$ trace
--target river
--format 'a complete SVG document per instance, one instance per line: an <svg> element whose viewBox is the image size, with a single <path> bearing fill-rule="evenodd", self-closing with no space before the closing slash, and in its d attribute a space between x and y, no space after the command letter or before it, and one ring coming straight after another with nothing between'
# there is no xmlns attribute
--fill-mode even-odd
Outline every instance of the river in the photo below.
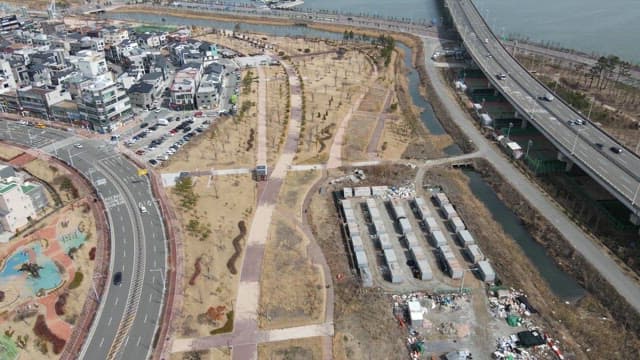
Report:
<svg viewBox="0 0 640 360"><path fill-rule="evenodd" d="M500 224L506 233L516 240L540 272L541 276L547 281L553 292L561 298L573 300L582 296L583 292L575 280L554 265L553 261L546 254L543 247L535 242L520 223L518 219L495 194L477 173L469 172L471 190L478 199L484 203L492 214L496 222ZM420 114L421 120L432 134L444 134L445 130L435 115L431 106L419 91L420 82L417 72L411 63L412 54L411 49L402 44L398 45L403 48L405 55L404 63L409 70L409 92L415 105L421 107L424 111ZM231 22L225 22L210 20L183 18L168 15L162 16L147 14L132 13L120 14L108 13L107 16L111 18L170 25L192 25L204 27L213 27L232 30L235 24ZM297 26L287 26L243 24L241 28L245 31L284 36L298 36L303 35L312 37L334 39L341 39L343 34ZM458 147L454 145L444 150L447 155L456 155L462 153Z"/></svg>
<svg viewBox="0 0 640 360"><path fill-rule="evenodd" d="M640 32L640 0L536 0L474 0L475 4L479 7L496 34L513 34L539 41L549 41L568 48L601 54L615 54L632 62L640 63L640 47L637 43ZM439 7L443 0L306 0L302 8L336 10L349 12L425 20L439 19L441 15Z"/></svg>

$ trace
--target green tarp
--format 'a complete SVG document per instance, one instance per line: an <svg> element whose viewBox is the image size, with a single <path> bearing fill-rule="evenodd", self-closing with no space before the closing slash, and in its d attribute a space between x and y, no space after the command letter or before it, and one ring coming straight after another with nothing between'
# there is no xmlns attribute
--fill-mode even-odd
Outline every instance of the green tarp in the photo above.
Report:
<svg viewBox="0 0 640 360"><path fill-rule="evenodd" d="M510 326L514 327L518 326L519 323L521 319L518 316L514 315L509 315L506 320L507 320L507 322Z"/></svg>

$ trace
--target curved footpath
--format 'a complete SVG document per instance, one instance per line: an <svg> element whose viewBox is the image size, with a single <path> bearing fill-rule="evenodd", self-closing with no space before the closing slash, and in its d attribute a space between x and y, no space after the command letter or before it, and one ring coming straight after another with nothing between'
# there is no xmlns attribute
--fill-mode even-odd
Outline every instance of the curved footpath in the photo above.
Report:
<svg viewBox="0 0 640 360"><path fill-rule="evenodd" d="M109 272L105 277L106 289L100 300L98 310L81 353L70 356L90 359L134 358L141 359L149 357L164 300L166 263L166 238L163 230L163 222L147 178L137 176L138 168L102 140L91 140L79 137L69 132L50 128L38 129L3 120L0 123L0 137L4 140L32 148L36 151L54 156L68 164L90 181L104 204L109 224L111 242ZM111 285L111 275L120 270L123 274L122 286ZM141 203L149 210L144 215L138 210ZM76 143L83 144L81 149L74 147Z"/></svg>

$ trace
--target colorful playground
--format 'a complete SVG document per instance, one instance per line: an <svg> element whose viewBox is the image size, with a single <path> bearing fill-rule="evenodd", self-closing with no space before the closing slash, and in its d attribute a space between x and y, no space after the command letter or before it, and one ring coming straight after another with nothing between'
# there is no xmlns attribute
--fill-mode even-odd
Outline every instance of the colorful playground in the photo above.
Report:
<svg viewBox="0 0 640 360"><path fill-rule="evenodd" d="M71 335L72 329L81 311L86 297L89 293L94 265L96 234L94 217L87 199L81 199L59 209L25 231L24 235L20 235L5 244L0 244L0 331L0 360L54 358L59 354Z"/></svg>

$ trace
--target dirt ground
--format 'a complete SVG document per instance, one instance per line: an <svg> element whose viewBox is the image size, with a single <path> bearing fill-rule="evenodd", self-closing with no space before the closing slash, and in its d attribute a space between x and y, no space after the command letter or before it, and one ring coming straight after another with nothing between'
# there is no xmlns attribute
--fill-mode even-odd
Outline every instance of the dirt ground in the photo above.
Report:
<svg viewBox="0 0 640 360"><path fill-rule="evenodd" d="M215 348L204 351L197 351L182 353L172 353L169 360L231 360L231 350L219 348Z"/></svg>
<svg viewBox="0 0 640 360"><path fill-rule="evenodd" d="M340 231L340 227L331 191L338 188L351 185L344 183L334 187L322 186L323 194L314 196L309 206L308 219L316 240L321 247L329 265L333 277L335 296L335 308L334 319L336 332L333 343L334 359L395 359L404 357L407 352L404 343L404 332L398 326L391 312L392 299L387 292L379 289L368 289L362 288L351 269L345 251L346 243ZM399 184L413 178L415 171L403 166L381 166L366 169L367 179L362 185ZM339 172L329 174L333 177L340 176ZM352 169L344 169L344 171L350 173Z"/></svg>
<svg viewBox="0 0 640 360"><path fill-rule="evenodd" d="M449 197L473 234L485 255L491 259L496 272L505 285L522 289L527 293L532 303L541 313L540 321L545 329L562 342L562 350L566 355L573 354L577 359L587 358L592 359L611 358L622 359L637 350L638 338L621 328L620 324L610 320L611 316L601 303L589 294L575 304L566 304L555 296L518 244L511 239L493 219L487 209L471 194L466 178L457 170L438 168L428 172L425 178L425 183L442 185ZM534 228L542 231L546 226L538 223ZM541 234L531 233L535 237Z"/></svg>
<svg viewBox="0 0 640 360"><path fill-rule="evenodd" d="M190 171L232 168L251 168L255 166L255 151L245 151L248 145L250 129L256 129L255 117L253 117L255 111L255 105L250 112L251 120L247 117L242 121L236 121L230 117L219 117L214 125L185 145L169 160L159 167L163 173L171 173L183 171Z"/></svg>
<svg viewBox="0 0 640 360"><path fill-rule="evenodd" d="M233 37L230 32L217 32L213 33L208 29L198 29L195 34L197 39L209 41L230 49L244 55L261 52L262 51L258 49L249 42L239 38ZM248 39L261 39L262 35L249 34L239 31ZM207 34L198 36L197 35L199 31L202 32L207 32Z"/></svg>
<svg viewBox="0 0 640 360"><path fill-rule="evenodd" d="M63 204L67 204L73 200L73 196L72 191L66 189L62 186L64 178L68 177L68 174L66 170L60 166L43 161L39 159L35 159L24 166L25 169L34 176L51 185L57 194L58 193ZM88 190L77 186L79 198L85 196L90 192Z"/></svg>
<svg viewBox="0 0 640 360"><path fill-rule="evenodd" d="M24 152L20 149L15 147L9 146L4 146L0 147L0 159L7 161L23 153Z"/></svg>
<svg viewBox="0 0 640 360"><path fill-rule="evenodd" d="M373 69L366 56L361 52L354 50L349 50L341 57L334 53L295 57L291 60L299 70L302 76L304 103L304 116L301 128L300 144L296 158L296 163L324 163L328 158L328 153L338 126L358 97L366 90L364 86L368 81Z"/></svg>
<svg viewBox="0 0 640 360"><path fill-rule="evenodd" d="M177 319L179 326L177 337L210 336L212 330L222 327L226 322L226 314L233 309L237 288L238 275L231 273L227 266L228 260L235 251L231 241L240 233L238 222L243 221L249 226L256 202L255 183L249 175L216 176L209 185L209 177L194 178L194 192L200 196L193 211L180 209L178 196L170 190L170 197L176 207L183 230L184 257L184 303L181 315ZM204 240L199 238L202 230L191 234L186 230L190 220L198 220L201 225L211 230L211 234ZM239 267L242 261L242 253L234 264ZM200 273L193 279L193 286L189 282L200 267ZM246 236L240 242L243 252ZM207 317L207 312L212 308L213 309Z"/></svg>
<svg viewBox="0 0 640 360"><path fill-rule="evenodd" d="M321 322L324 318L324 281L320 269L310 262L307 252L307 247L309 240L304 234L301 228L302 203L307 190L318 178L320 173L312 171L291 173L287 176L275 211L269 238L266 245L261 283L260 316L259 321L262 328L276 328L297 326Z"/></svg>
<svg viewBox="0 0 640 360"><path fill-rule="evenodd" d="M286 134L288 123L288 118L287 107L289 95L289 90L286 72L282 66L271 66L265 68L265 73L267 80L267 105L266 109L267 123L267 132L266 136L267 142L267 158L270 168L273 168L283 146Z"/></svg>
<svg viewBox="0 0 640 360"><path fill-rule="evenodd" d="M318 337L314 337L312 338L300 339L277 342L258 344L258 359L263 360L318 360L322 359L322 339Z"/></svg>

